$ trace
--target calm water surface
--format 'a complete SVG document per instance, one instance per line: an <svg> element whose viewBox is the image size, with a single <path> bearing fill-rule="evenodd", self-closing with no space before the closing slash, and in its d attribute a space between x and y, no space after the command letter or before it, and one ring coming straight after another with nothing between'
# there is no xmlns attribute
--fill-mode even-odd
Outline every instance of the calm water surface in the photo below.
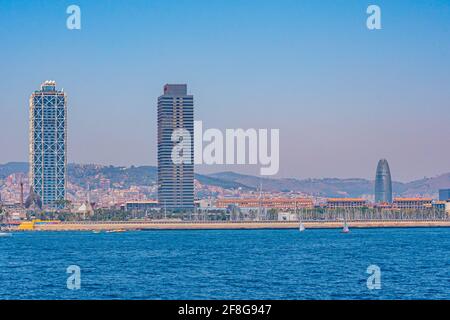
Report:
<svg viewBox="0 0 450 320"><path fill-rule="evenodd" d="M15 233L12 237L0 238L0 299L383 299L450 299L450 229L440 228L418 228L414 229L353 229L350 234L343 234L338 230L308 230L303 233L293 230L213 230L179 231L146 231L119 233L59 232ZM369 290L366 283L369 276L366 272L368 266L374 264L381 268L381 290ZM78 265L81 269L81 290L67 290L68 265Z"/></svg>

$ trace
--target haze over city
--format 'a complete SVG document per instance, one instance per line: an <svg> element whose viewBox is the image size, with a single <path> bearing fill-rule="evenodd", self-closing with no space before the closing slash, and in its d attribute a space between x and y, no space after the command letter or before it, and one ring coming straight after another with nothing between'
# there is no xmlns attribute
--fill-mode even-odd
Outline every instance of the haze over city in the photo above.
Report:
<svg viewBox="0 0 450 320"><path fill-rule="evenodd" d="M280 177L358 177L374 179L376 163L381 158L388 158L394 180L407 181L450 171L448 164L450 135L448 104L450 100L450 31L449 27L450 7L448 1L435 1L431 4L415 1L379 1L383 14L383 29L370 33L365 26L367 4L344 1L286 1L282 7L275 1L135 1L133 8L119 2L78 1L83 17L82 30L72 31L65 28L67 3L12 1L2 0L0 4L0 36L5 50L0 51L1 88L0 105L2 124L0 128L0 163L28 160L28 98L44 80L56 80L68 95L68 162L125 165L156 164L156 101L165 83L187 83L195 102L195 119L203 121L206 128L280 128ZM260 166L200 166L196 172L209 172L229 170L255 174Z"/></svg>

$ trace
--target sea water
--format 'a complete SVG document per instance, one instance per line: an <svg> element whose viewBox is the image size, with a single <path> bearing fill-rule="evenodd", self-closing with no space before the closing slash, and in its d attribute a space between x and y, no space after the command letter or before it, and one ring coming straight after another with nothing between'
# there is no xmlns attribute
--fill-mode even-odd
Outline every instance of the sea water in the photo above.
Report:
<svg viewBox="0 0 450 320"><path fill-rule="evenodd" d="M336 229L320 230L307 229L304 233L297 230L210 230L140 231L117 233L67 232L30 232L14 233L12 237L0 238L0 299L450 299L450 228L381 228L377 229L351 229L351 233L345 234ZM372 270L380 270L376 275Z"/></svg>

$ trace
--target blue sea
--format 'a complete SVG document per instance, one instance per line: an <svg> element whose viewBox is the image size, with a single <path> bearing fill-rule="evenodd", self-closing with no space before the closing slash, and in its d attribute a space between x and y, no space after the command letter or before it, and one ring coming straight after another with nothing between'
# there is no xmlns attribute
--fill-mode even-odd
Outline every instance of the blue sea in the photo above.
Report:
<svg viewBox="0 0 450 320"><path fill-rule="evenodd" d="M120 233L62 232L44 232L16 233L11 237L0 238L0 299L450 299L450 229L440 228L388 229L352 229L350 234L344 234L337 230L307 230L301 233L296 230L216 230L140 231ZM67 279L73 275L67 272L67 268L72 265L79 267L80 288L76 290L68 289ZM379 289L369 289L367 280L372 275L367 272L367 268L372 265L379 267Z"/></svg>

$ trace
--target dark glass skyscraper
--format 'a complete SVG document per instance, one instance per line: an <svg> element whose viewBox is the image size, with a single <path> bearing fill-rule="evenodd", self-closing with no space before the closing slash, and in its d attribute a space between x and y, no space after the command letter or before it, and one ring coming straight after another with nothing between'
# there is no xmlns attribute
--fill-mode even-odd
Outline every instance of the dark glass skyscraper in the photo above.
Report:
<svg viewBox="0 0 450 320"><path fill-rule="evenodd" d="M187 85L183 84L168 84L164 86L164 94L158 98L158 200L160 207L172 209L192 209L194 206L194 125L193 96L187 94ZM175 145L181 141L172 141L172 135L176 129L185 130L190 133L190 153L187 158L191 161L176 164L172 158L172 152Z"/></svg>
<svg viewBox="0 0 450 320"><path fill-rule="evenodd" d="M449 201L450 199L450 189L440 189L439 192L439 200L442 201Z"/></svg>
<svg viewBox="0 0 450 320"><path fill-rule="evenodd" d="M375 203L392 203L392 185L390 169L388 163L386 159L381 159L378 163L376 172L375 187Z"/></svg>
<svg viewBox="0 0 450 320"><path fill-rule="evenodd" d="M42 202L45 207L54 208L61 207L66 195L67 157L67 138L66 134L67 130L67 103L66 94L62 91L57 90L55 81L45 81L41 86L40 90L36 90L30 97L30 138L29 151L30 173L30 182L32 189Z"/></svg>

